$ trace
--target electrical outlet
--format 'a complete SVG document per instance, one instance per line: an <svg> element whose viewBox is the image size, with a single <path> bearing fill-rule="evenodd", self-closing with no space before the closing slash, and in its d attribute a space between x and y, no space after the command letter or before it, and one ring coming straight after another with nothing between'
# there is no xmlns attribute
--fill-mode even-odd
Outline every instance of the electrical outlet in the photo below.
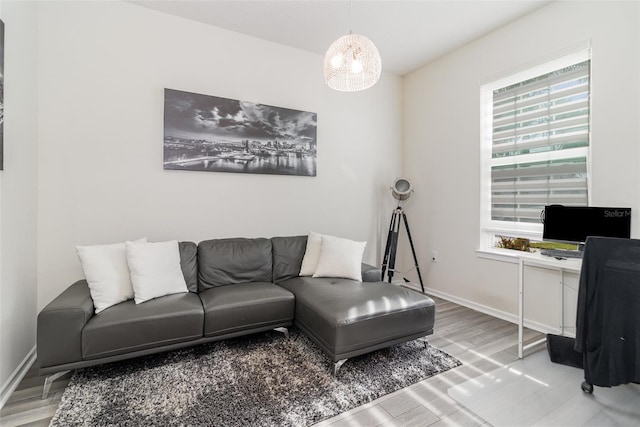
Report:
<svg viewBox="0 0 640 427"><path fill-rule="evenodd" d="M437 262L438 255L436 251L432 251L431 257L431 261L434 263L438 263Z"/></svg>

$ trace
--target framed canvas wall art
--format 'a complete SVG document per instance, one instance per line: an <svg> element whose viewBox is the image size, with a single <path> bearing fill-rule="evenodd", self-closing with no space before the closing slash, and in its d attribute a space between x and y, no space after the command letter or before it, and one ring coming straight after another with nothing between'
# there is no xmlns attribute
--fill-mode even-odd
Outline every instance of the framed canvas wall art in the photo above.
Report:
<svg viewBox="0 0 640 427"><path fill-rule="evenodd" d="M316 176L317 163L317 113L308 112L170 89L165 89L164 110L164 169L219 172Z"/></svg>

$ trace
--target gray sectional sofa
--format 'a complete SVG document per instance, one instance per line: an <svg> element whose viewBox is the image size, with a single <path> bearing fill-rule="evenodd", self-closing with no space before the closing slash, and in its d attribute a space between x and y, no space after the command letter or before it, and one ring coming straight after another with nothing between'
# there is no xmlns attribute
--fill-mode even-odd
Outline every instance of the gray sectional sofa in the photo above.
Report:
<svg viewBox="0 0 640 427"><path fill-rule="evenodd" d="M189 292L164 296L136 305L133 300L125 301L96 314L86 281L81 280L71 285L42 310L38 315L37 348L40 375L48 375L43 392L43 398L47 393L52 381L69 370L137 357L223 339L275 329L287 334L287 326L296 325L333 360L334 375L346 359L399 343L432 334L434 325L435 303L430 298L417 292L381 281L380 269L363 264L363 282L337 278L298 277L306 246L306 236L247 239L242 238L209 240L200 243L184 242L179 243L182 270Z"/></svg>

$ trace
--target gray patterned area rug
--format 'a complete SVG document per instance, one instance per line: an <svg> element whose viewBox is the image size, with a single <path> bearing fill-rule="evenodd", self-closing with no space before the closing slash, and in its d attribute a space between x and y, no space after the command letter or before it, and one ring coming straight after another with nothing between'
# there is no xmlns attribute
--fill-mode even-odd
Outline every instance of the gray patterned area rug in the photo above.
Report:
<svg viewBox="0 0 640 427"><path fill-rule="evenodd" d="M168 426L172 425L203 426L308 426L376 399L384 395L461 364L457 359L419 340L409 342L350 359L341 368L336 379L332 375L330 360L303 334L293 328L289 341L280 333L271 332L202 345L191 348L75 371L52 421L51 426Z"/></svg>

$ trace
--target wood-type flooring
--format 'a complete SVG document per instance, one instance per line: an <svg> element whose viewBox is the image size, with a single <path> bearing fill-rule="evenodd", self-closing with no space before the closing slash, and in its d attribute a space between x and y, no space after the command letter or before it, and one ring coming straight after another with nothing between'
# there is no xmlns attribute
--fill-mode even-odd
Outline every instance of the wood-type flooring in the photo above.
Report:
<svg viewBox="0 0 640 427"><path fill-rule="evenodd" d="M517 326L513 324L439 298L434 298L437 307L435 333L427 339L433 345L460 359L463 365L382 397L372 402L317 424L318 427L375 426L441 426L450 425L471 426L490 425L450 397L447 392L449 388L494 370L517 360ZM47 426L54 414L70 377L69 373L54 382L48 397L41 401L44 377L38 375L36 367L32 367L20 383L0 413L0 426ZM541 338L539 333L525 329L525 343Z"/></svg>

